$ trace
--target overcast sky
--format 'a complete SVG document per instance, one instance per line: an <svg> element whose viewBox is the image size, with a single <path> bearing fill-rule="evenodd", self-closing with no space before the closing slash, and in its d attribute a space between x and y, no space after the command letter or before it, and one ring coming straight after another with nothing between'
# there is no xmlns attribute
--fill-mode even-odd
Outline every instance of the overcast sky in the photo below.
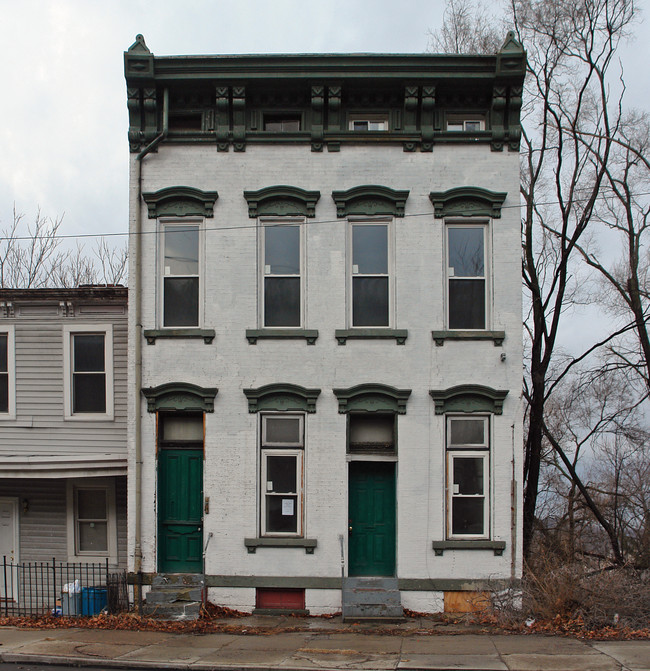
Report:
<svg viewBox="0 0 650 671"><path fill-rule="evenodd" d="M228 0L4 0L0 0L0 44L3 50L0 68L3 104L0 113L0 231L11 223L13 206L32 220L38 206L46 217L65 216L61 231L65 235L126 232L127 228L127 172L128 158L126 93L123 72L123 54L140 32L155 55L287 52L421 52L427 48L427 30L440 26L445 0ZM650 110L648 65L650 61L650 0L639 0L643 11L633 44L621 51L631 105Z"/></svg>

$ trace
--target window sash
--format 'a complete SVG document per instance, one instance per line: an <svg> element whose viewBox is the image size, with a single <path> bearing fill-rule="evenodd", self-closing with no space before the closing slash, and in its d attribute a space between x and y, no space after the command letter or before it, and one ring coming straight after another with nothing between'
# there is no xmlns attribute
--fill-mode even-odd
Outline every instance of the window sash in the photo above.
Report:
<svg viewBox="0 0 650 671"><path fill-rule="evenodd" d="M294 415L288 414L264 414L262 418L261 443L263 448L274 447L304 447L304 416L298 414ZM298 438L294 441L274 441L269 435L268 422L297 422L298 426Z"/></svg>
<svg viewBox="0 0 650 671"><path fill-rule="evenodd" d="M350 277L349 292L350 296L349 319L352 327L390 327L392 320L393 290L392 277L392 228L389 221L369 220L367 221L352 221L350 227L349 273ZM373 240L371 235L367 235L364 241L365 229L384 229L385 231ZM365 243L372 245L379 242L377 249L364 248Z"/></svg>
<svg viewBox="0 0 650 671"><path fill-rule="evenodd" d="M0 414L8 414L10 405L9 390L9 334L6 332L0 332Z"/></svg>
<svg viewBox="0 0 650 671"><path fill-rule="evenodd" d="M160 249L161 260L160 279L160 323L163 328L186 327L198 327L201 322L201 296L202 288L201 275L203 247L200 221L194 220L190 222L166 221L161 222Z"/></svg>
<svg viewBox="0 0 650 671"><path fill-rule="evenodd" d="M303 219L261 221L260 232L260 322L263 328L302 328L304 321L304 280Z"/></svg>
<svg viewBox="0 0 650 671"><path fill-rule="evenodd" d="M490 533L489 522L490 491L489 470L489 453L485 451L448 450L447 455L447 533L449 538L454 539L488 538ZM480 491L462 491L461 484L456 482L460 477L460 463L463 459L466 463L473 461L480 463L480 472L477 480L480 484ZM478 489L471 486L471 479L467 485L468 490Z"/></svg>
<svg viewBox="0 0 650 671"><path fill-rule="evenodd" d="M447 323L449 329L472 330L486 330L488 321L487 307L488 303L488 283L487 225L483 224L447 224L446 229L446 273ZM481 231L481 245L475 249L480 251L480 258L464 260L462 252L459 248L464 242L461 238L454 240L454 233L461 231L468 232ZM470 238L466 243L470 244L474 242Z"/></svg>
<svg viewBox="0 0 650 671"><path fill-rule="evenodd" d="M109 492L107 487L75 487L74 492L75 543L75 554L82 556L90 555L97 556L107 556L109 552ZM96 498L100 492L104 494L104 515L87 516L80 508L80 493L92 494ZM96 543L94 547L83 547L85 542Z"/></svg>
<svg viewBox="0 0 650 671"><path fill-rule="evenodd" d="M489 449L489 417L485 416L477 416L468 414L464 415L447 416L446 445L448 449L456 450L465 448L474 450L481 449ZM454 434L457 435L458 431L454 431L452 427L459 422L477 423L482 425L483 440L474 442L458 440L454 443Z"/></svg>
<svg viewBox="0 0 650 671"><path fill-rule="evenodd" d="M263 448L261 452L261 490L260 495L261 509L260 514L261 530L262 536L286 536L299 537L303 535L303 450L271 449ZM273 480L268 480L273 469L269 467L269 461L275 459L277 463L284 459L293 460L295 464L295 487L290 491L281 491L287 487L278 486Z"/></svg>

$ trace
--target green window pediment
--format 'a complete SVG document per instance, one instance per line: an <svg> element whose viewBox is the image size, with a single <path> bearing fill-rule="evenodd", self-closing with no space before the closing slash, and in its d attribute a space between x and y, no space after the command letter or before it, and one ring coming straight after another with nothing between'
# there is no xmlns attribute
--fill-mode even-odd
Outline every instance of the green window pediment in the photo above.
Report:
<svg viewBox="0 0 650 671"><path fill-rule="evenodd" d="M218 392L218 388L205 388L190 383L172 382L149 388L143 388L142 392L147 400L147 408L148 412L164 411L171 412L185 411L202 412L214 412L214 400Z"/></svg>
<svg viewBox="0 0 650 671"><path fill-rule="evenodd" d="M406 404L411 393L411 389L398 389L391 386L380 384L363 384L345 389L340 388L332 390L339 401L339 415L357 411L362 412L390 412L398 414L406 414Z"/></svg>
<svg viewBox="0 0 650 671"><path fill-rule="evenodd" d="M296 187L284 185L266 187L256 191L244 191L244 197L248 203L250 219L260 216L303 216L313 218L315 214L315 206L320 197L320 191L309 191Z"/></svg>
<svg viewBox="0 0 650 671"><path fill-rule="evenodd" d="M337 217L341 218L351 215L388 215L396 217L404 217L405 204L410 192L406 190L397 191L385 186L373 185L365 185L351 188L346 191L333 191L332 196L337 206Z"/></svg>
<svg viewBox="0 0 650 671"><path fill-rule="evenodd" d="M173 216L177 217L190 216L197 216L210 218L214 216L213 209L218 196L217 191L206 192L192 187L182 186L175 186L162 189L155 192L142 193L143 197L148 207L148 218L153 219L163 216Z"/></svg>
<svg viewBox="0 0 650 671"><path fill-rule="evenodd" d="M487 412L498 415L502 414L504 400L509 390L497 390L486 386L470 384L456 386L441 390L430 390L430 394L435 404L435 414L439 415L451 412Z"/></svg>
<svg viewBox="0 0 650 671"><path fill-rule="evenodd" d="M429 198L434 207L434 217L443 218L457 216L483 216L493 218L501 218L501 208L507 196L507 192L494 192L478 187L465 186L455 188L442 192L430 192Z"/></svg>
<svg viewBox="0 0 650 671"><path fill-rule="evenodd" d="M255 389L243 389L248 401L249 414L267 410L278 411L300 411L314 414L316 410L316 401L321 391L320 389L310 389L297 385L285 383L268 384Z"/></svg>

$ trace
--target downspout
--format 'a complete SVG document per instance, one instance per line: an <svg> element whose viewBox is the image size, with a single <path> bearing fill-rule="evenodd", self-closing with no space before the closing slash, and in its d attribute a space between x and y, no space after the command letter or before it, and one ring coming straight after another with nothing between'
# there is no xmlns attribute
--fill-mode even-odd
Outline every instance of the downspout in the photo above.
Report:
<svg viewBox="0 0 650 671"><path fill-rule="evenodd" d="M142 385L142 298L141 283L142 249L141 239L142 233L141 213L142 193L142 161L145 156L158 146L161 141L165 139L168 133L168 110L169 92L165 87L163 97L163 125L162 132L136 155L137 173L137 198L135 210L135 216L134 269L132 275L134 285L133 292L135 298L134 313L135 320L134 379L135 401L134 399L135 451L135 524L134 571L137 575L142 569L141 519L142 501L142 446L141 427L142 423L140 394ZM142 594L137 594L137 601L141 603Z"/></svg>

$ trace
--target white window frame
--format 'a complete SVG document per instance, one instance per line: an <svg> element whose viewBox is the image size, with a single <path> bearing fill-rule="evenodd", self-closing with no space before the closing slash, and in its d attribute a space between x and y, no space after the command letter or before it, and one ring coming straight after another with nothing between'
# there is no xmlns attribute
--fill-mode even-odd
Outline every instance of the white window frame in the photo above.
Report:
<svg viewBox="0 0 650 671"><path fill-rule="evenodd" d="M69 561L78 561L82 560L87 562L104 561L108 558L110 564L118 564L117 533L117 517L115 487L115 478L75 478L67 480L66 496L67 500L67 542ZM78 550L78 539L77 528L78 516L76 491L80 489L104 491L106 493L107 513L107 551L102 553L83 551Z"/></svg>
<svg viewBox="0 0 650 671"><path fill-rule="evenodd" d="M0 328L0 334L7 336L7 370L6 374L8 378L8 405L7 412L0 412L0 420L14 420L16 417L16 409L15 386L16 382L15 357L15 329L14 325L2 325Z"/></svg>
<svg viewBox="0 0 650 671"><path fill-rule="evenodd" d="M258 323L262 329L293 329L298 330L303 329L306 322L306 302L305 298L306 288L305 271L306 267L305 232L305 217L293 217L271 218L263 217L258 220L259 232L259 268L258 293L259 297L258 316ZM300 311L300 321L298 326L266 326L265 277L296 277L290 274L284 275L267 273L265 261L265 239L267 227L274 227L276 226L297 226L299 230L299 249Z"/></svg>
<svg viewBox="0 0 650 671"><path fill-rule="evenodd" d="M205 275L204 270L204 220L200 218L181 219L164 217L158 220L158 231L159 235L158 254L159 259L158 268L158 324L160 329L175 329L198 328L202 326L204 318L203 312ZM198 307L197 324L190 326L165 326L164 301L164 283L165 277L196 277L198 281ZM177 228L198 228L198 273L185 275L166 275L164 266L165 258L165 230L170 227Z"/></svg>
<svg viewBox="0 0 650 671"><path fill-rule="evenodd" d="M482 115L468 114L449 114L446 119L446 130L450 132L477 132L485 130L485 119ZM479 130L468 130L466 126L471 123L479 123ZM451 126L462 126L452 128Z"/></svg>
<svg viewBox="0 0 650 671"><path fill-rule="evenodd" d="M260 502L259 507L260 535L264 537L280 537L299 538L304 537L305 481L305 458L304 440L305 430L304 415L300 414L278 413L263 413L261 417L260 469ZM297 527L296 532L281 532L267 529L266 520L266 504L268 492L267 487L267 456L287 456L296 458L296 480L297 492L283 494L296 497L296 511ZM265 423L267 416L276 419L284 417L292 420L299 419L301 432L301 447L280 447L278 443L265 443L266 434Z"/></svg>
<svg viewBox="0 0 650 671"><path fill-rule="evenodd" d="M64 419L75 421L112 421L114 417L114 381L113 358L113 324L98 324L76 323L74 324L64 324L63 329L64 399ZM104 413L73 413L73 336L78 335L88 335L104 334L104 358L106 394L106 408Z"/></svg>
<svg viewBox="0 0 650 671"><path fill-rule="evenodd" d="M395 322L394 311L395 302L394 237L394 221L392 217L349 217L348 222L348 228L347 245L348 249L347 260L347 272L348 276L347 287L347 310L348 326L352 329L383 328L388 329L392 328ZM354 324L353 303L353 278L358 277L367 277L388 277L388 324L379 326ZM387 229L387 274L366 274L355 272L353 261L353 227L359 225L385 225Z"/></svg>
<svg viewBox="0 0 650 671"><path fill-rule="evenodd" d="M445 322L448 329L464 331L469 330L479 332L488 330L491 323L491 280L491 252L490 238L491 228L487 220L466 221L460 222L455 220L445 221L444 234L444 262L445 284L444 288L445 296ZM449 233L450 229L462 229L460 228L483 229L483 277L477 276L464 278L468 280L484 279L484 323L481 328L473 329L461 327L450 327L450 279L462 279L450 273L450 256Z"/></svg>
<svg viewBox="0 0 650 671"><path fill-rule="evenodd" d="M491 530L490 526L491 514L491 496L492 482L490 465L491 426L490 416L465 413L467 414L446 415L445 437L446 449L446 514L447 538L451 540L482 540L490 538ZM483 534L453 534L453 508L454 500L461 498L483 498ZM463 495L454 492L454 459L463 457L480 458L483 463L483 495ZM451 435L450 424L457 419L484 421L484 444L451 444Z"/></svg>
<svg viewBox="0 0 650 671"><path fill-rule="evenodd" d="M364 113L355 113L348 116L348 128L350 131L361 132L385 132L389 130L389 118L387 113L372 113L368 114ZM366 122L369 124L375 124L383 126L379 128L369 128L362 130L355 129L354 124L360 122Z"/></svg>

